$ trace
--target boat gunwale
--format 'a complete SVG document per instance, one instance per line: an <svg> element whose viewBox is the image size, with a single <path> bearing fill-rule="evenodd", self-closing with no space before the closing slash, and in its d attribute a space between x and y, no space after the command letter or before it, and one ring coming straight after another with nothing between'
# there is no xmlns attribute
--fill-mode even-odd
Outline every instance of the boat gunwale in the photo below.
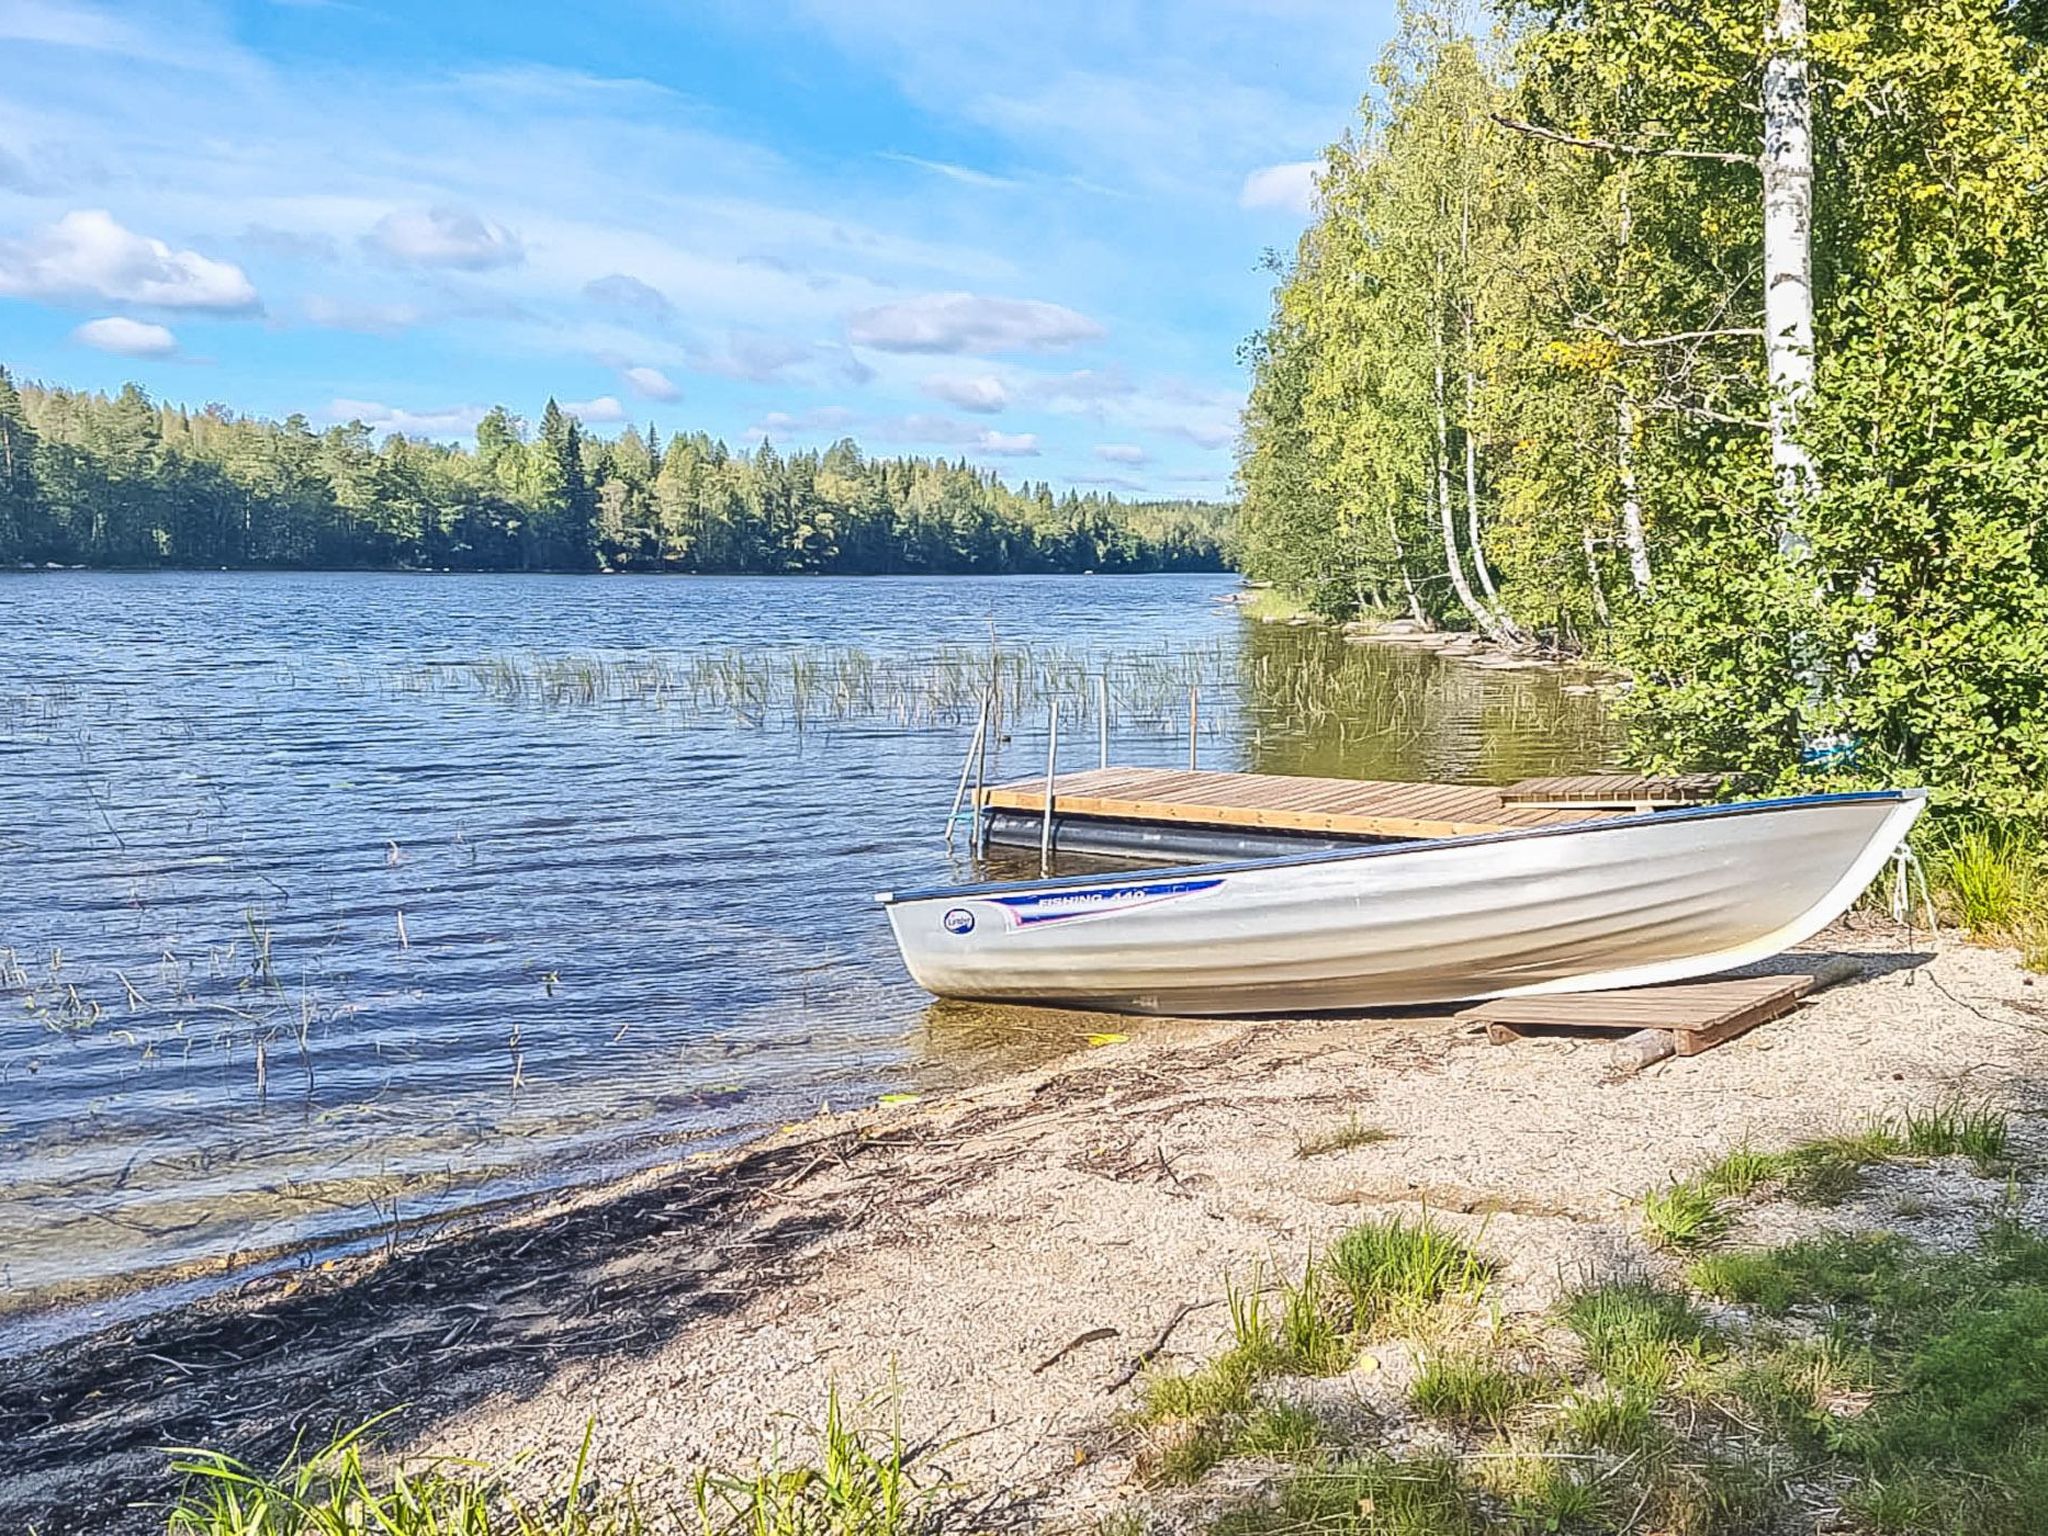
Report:
<svg viewBox="0 0 2048 1536"><path fill-rule="evenodd" d="M1827 793L1664 809L1646 813L1541 827L1521 828L1449 837L1412 839L1347 848L1195 865L1166 865L1138 871L1103 871L1080 875L878 892L873 900L886 907L918 901L1091 888L1196 876L1221 875L1376 858L1436 849L1465 847L1618 830L1690 820L1857 803L1904 802L1928 797L1929 791L1921 787Z"/></svg>

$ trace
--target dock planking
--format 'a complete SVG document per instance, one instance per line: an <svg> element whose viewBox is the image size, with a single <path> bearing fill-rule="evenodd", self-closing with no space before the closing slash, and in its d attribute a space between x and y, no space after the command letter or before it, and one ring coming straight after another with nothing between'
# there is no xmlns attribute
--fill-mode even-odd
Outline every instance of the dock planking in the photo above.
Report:
<svg viewBox="0 0 2048 1536"><path fill-rule="evenodd" d="M1789 1011L1827 978L1818 974L1786 974L1665 985L1622 990L1528 996L1492 1000L1456 1014L1458 1021L1484 1025L1493 1044L1506 1044L1520 1039L1584 1031L1668 1034L1677 1055L1690 1057Z"/></svg>
<svg viewBox="0 0 2048 1536"><path fill-rule="evenodd" d="M1498 787L1112 766L1060 775L1054 781L1055 810L1061 815L1140 824L1171 824L1360 838L1428 838L1475 835L1577 823L1611 817L1615 809L1602 804L1546 805L1512 803ZM1045 781L1038 778L982 788L977 808L1043 814Z"/></svg>
<svg viewBox="0 0 2048 1536"><path fill-rule="evenodd" d="M1725 786L1725 776L1714 774L1648 776L1625 774L1602 774L1526 779L1504 789L1501 796L1508 805L1605 808L1613 810L1649 810L1706 803L1716 799Z"/></svg>

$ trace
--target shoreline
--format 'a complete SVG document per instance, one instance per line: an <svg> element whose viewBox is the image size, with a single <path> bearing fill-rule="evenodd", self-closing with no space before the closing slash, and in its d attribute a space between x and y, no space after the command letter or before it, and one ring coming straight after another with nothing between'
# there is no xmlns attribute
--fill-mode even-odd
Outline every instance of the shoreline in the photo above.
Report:
<svg viewBox="0 0 2048 1536"><path fill-rule="evenodd" d="M870 1405L886 1395L908 1441L949 1444L948 1475L1031 1523L1080 1520L1129 1498L1150 1451L1127 1417L1146 1373L1124 1369L1180 1307L1220 1299L1227 1278L1290 1265L1363 1212L1427 1211L1502 1260L1496 1303L1514 1314L1541 1314L1567 1275L1657 1262L1643 1246L1634 1201L1644 1191L1747 1140L1768 1147L1913 1105L1981 1098L2015 1114L2015 1141L2030 1159L2044 1150L2043 1001L2010 955L1949 940L1915 949L1889 923L1861 913L1773 969L1849 952L1864 973L1788 1016L1701 1056L1607 1083L1601 1040L1492 1045L1429 1009L1350 1019L1132 1024L1126 1039L916 1104L820 1117L731 1152L683 1159L503 1217L443 1229L433 1241L275 1276L11 1361L0 1394L11 1476L0 1513L47 1533L153 1528L129 1506L172 1493L158 1446L207 1444L265 1466L302 1430L316 1439L398 1405L395 1448L490 1460L575 1445L588 1425L605 1481L680 1498L689 1468L766 1457L835 1390ZM1223 1310L1207 1304L1170 1329L1160 1362L1214 1355ZM1383 1140L1299 1156L1305 1138L1368 1120ZM2030 1185L2026 1219L2048 1224L2048 1206Z"/></svg>

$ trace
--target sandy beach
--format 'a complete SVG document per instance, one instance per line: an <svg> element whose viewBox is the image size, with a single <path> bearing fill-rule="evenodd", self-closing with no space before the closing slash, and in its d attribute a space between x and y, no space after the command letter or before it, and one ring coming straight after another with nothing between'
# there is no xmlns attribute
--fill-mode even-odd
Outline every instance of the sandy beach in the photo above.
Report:
<svg viewBox="0 0 2048 1536"><path fill-rule="evenodd" d="M1114 1025L1125 1038L943 1098L808 1121L733 1155L687 1162L391 1252L282 1276L6 1365L0 1399L7 1467L0 1517L48 1533L160 1528L166 1444L209 1444L259 1463L280 1457L300 1430L316 1436L401 1405L386 1431L398 1450L502 1460L533 1450L529 1474L543 1487L590 1427L596 1480L680 1502L697 1467L733 1467L804 1445L831 1390L902 1437L975 1524L1072 1527L1138 1501L1195 1508L1218 1490L1147 1491L1150 1438L1128 1415L1146 1372L1214 1356L1225 1325L1224 1283L1290 1269L1363 1215L1427 1210L1500 1264L1490 1304L1536 1328L1566 1287L1670 1265L1643 1241L1639 1196L1746 1141L1766 1150L1917 1106L1967 1099L2010 1111L2016 1182L1980 1177L1958 1159L1887 1166L1859 1195L1825 1211L1769 1203L1747 1214L1733 1241L1776 1241L1816 1225L1887 1226L1937 1244L1959 1242L2004 1204L2027 1226L2048 1227L2048 1195L2031 1179L2048 1144L2048 993L2008 953L1912 934L1860 912L1775 970L1847 955L1860 970L1793 1013L1709 1052L1617 1078L1594 1038L1492 1044L1444 1011L1351 1019ZM1416 1430L1400 1408L1398 1344L1317 1388L1369 1411L1390 1445ZM1304 1147L1356 1124L1380 1139L1305 1157Z"/></svg>

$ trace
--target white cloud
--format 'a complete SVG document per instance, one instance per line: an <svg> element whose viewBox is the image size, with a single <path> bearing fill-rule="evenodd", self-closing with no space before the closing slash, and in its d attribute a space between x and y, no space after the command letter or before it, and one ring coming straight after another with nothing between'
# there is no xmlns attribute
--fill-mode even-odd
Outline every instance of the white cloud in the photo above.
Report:
<svg viewBox="0 0 2048 1536"><path fill-rule="evenodd" d="M641 280L625 273L614 273L585 283L583 290L585 297L610 309L642 315L655 320L666 321L674 317L674 306L660 290Z"/></svg>
<svg viewBox="0 0 2048 1536"><path fill-rule="evenodd" d="M71 332L72 339L96 350L137 358L161 358L173 355L179 346L172 331L162 326L121 317L104 317L84 323Z"/></svg>
<svg viewBox="0 0 2048 1536"><path fill-rule="evenodd" d="M882 158L913 166L962 184L988 189L1001 189L1014 188L1020 185L1018 181L949 162L931 160L903 153L885 152Z"/></svg>
<svg viewBox="0 0 2048 1536"><path fill-rule="evenodd" d="M981 433L973 446L985 453L1007 456L1037 456L1040 452L1037 435L1032 433L1008 434L992 430L988 430Z"/></svg>
<svg viewBox="0 0 2048 1536"><path fill-rule="evenodd" d="M583 402L562 402L560 408L566 413L586 425L617 423L628 420L628 413L618 398L607 395Z"/></svg>
<svg viewBox="0 0 2048 1536"><path fill-rule="evenodd" d="M745 430L744 436L748 438L827 431L839 432L850 426L855 419L853 412L843 407L825 406L796 413L777 411L767 413Z"/></svg>
<svg viewBox="0 0 2048 1536"><path fill-rule="evenodd" d="M1001 412L1009 403L1008 394L1001 380L992 375L968 376L933 375L924 379L919 387L926 395L967 411L984 414Z"/></svg>
<svg viewBox="0 0 2048 1536"><path fill-rule="evenodd" d="M632 366L622 370L621 376L636 394L650 400L670 402L680 399L683 392L661 370L647 366Z"/></svg>
<svg viewBox="0 0 2048 1536"><path fill-rule="evenodd" d="M377 402L336 397L321 415L323 419L333 422L359 421L370 427L410 435L442 438L470 434L486 413L485 408L469 404L415 412Z"/></svg>
<svg viewBox="0 0 2048 1536"><path fill-rule="evenodd" d="M67 213L53 225L24 240L0 242L0 296L47 300L99 299L162 308L234 313L258 309L258 294L240 267L128 231L103 210L77 210Z"/></svg>
<svg viewBox="0 0 2048 1536"><path fill-rule="evenodd" d="M426 316L414 305L399 303L359 303L316 294L307 296L303 306L306 319L315 326L381 336L394 335L419 324Z"/></svg>
<svg viewBox="0 0 2048 1536"><path fill-rule="evenodd" d="M1313 212L1320 161L1302 161L1277 164L1256 170L1246 177L1239 194L1239 206L1248 209L1271 209L1305 216Z"/></svg>
<svg viewBox="0 0 2048 1536"><path fill-rule="evenodd" d="M1032 433L1011 434L981 427L952 417L927 413L914 413L907 416L874 423L875 435L883 439L918 443L957 446L999 456L1037 456L1040 452L1038 436Z"/></svg>
<svg viewBox="0 0 2048 1536"><path fill-rule="evenodd" d="M1094 450L1095 456L1103 461L1137 466L1146 463L1149 457L1146 451L1138 445L1123 443L1097 445Z"/></svg>
<svg viewBox="0 0 2048 1536"><path fill-rule="evenodd" d="M395 210L379 220L364 240L368 246L394 262L410 265L477 271L520 263L525 255L522 239L512 230L466 209L444 204L429 208Z"/></svg>
<svg viewBox="0 0 2048 1536"><path fill-rule="evenodd" d="M285 260L324 263L334 262L340 253L333 237L324 233L282 228L253 222L243 229L240 238L242 243L266 254Z"/></svg>
<svg viewBox="0 0 2048 1536"><path fill-rule="evenodd" d="M928 293L911 299L857 311L847 321L850 341L885 351L924 353L991 353L1019 350L1047 350L1100 338L1106 333L1099 323L1066 306L1042 301L980 296L966 292Z"/></svg>
<svg viewBox="0 0 2048 1536"><path fill-rule="evenodd" d="M1207 449L1215 449L1230 445L1237 437L1236 423L1218 419L1174 422L1161 428Z"/></svg>
<svg viewBox="0 0 2048 1536"><path fill-rule="evenodd" d="M716 350L699 350L692 358L693 365L702 371L753 382L775 382L787 370L814 359L815 350L811 345L757 330L735 328L727 333L723 347Z"/></svg>
<svg viewBox="0 0 2048 1536"><path fill-rule="evenodd" d="M1099 487L1141 493L1147 489L1144 483L1126 476L1114 475L1075 477L1073 484L1095 487Z"/></svg>

